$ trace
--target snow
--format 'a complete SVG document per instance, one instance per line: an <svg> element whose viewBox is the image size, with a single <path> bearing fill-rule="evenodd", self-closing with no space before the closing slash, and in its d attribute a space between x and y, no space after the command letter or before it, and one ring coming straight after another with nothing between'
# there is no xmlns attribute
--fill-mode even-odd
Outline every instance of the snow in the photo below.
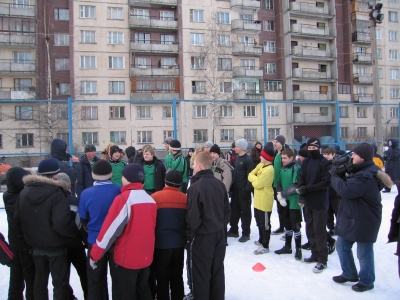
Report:
<svg viewBox="0 0 400 300"><path fill-rule="evenodd" d="M270 247L270 253L254 256L253 251L258 247L253 243L258 237L258 232L254 219L252 223L251 240L243 244L238 242L237 238L228 238L229 245L226 250L225 267L226 292L225 300L262 299L350 299L354 300L383 299L387 300L400 298L400 287L397 266L397 256L393 255L396 248L396 243L387 244L387 239L394 199L397 194L396 188L393 186L392 193L382 193L383 215L379 234L378 239L374 246L376 275L375 288L369 292L359 293L352 291L351 287L352 283L338 284L332 281L332 277L341 274L340 264L336 251L329 256L328 268L319 274L312 273L312 269L315 264L308 264L294 260L294 254L288 255L276 255L273 251L281 248L284 242L280 240L281 235L271 236ZM8 292L9 268L4 266L0 265L0 295L0 299L5 299ZM72 266L70 282L78 299L83 299L78 276ZM0 231L7 237L7 224L5 210L0 209ZM253 272L252 267L258 262L263 264L267 269L262 272ZM272 229L276 229L278 225L277 213L274 206L272 217ZM303 257L310 257L310 251L303 250ZM302 230L303 241L306 240L304 224ZM51 280L49 280L50 295L52 290ZM186 283L186 270L184 270L184 279ZM356 258L356 244L353 249ZM189 289L185 284L186 293ZM358 259L356 263L358 268Z"/></svg>

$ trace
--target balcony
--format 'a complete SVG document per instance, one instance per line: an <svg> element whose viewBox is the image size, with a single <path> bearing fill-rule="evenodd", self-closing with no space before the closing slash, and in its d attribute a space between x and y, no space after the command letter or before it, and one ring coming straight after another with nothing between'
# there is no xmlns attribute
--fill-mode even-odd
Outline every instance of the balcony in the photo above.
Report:
<svg viewBox="0 0 400 300"><path fill-rule="evenodd" d="M17 74L24 73L32 73L36 72L36 61L32 60L24 60L4 59L0 59L0 73L19 73Z"/></svg>
<svg viewBox="0 0 400 300"><path fill-rule="evenodd" d="M35 88L36 87L32 86L23 91L15 90L15 88L0 88L0 100L32 100L36 99L36 95Z"/></svg>
<svg viewBox="0 0 400 300"><path fill-rule="evenodd" d="M371 64L372 62L372 56L371 54L361 53L354 53L353 56L353 62L359 64Z"/></svg>
<svg viewBox="0 0 400 300"><path fill-rule="evenodd" d="M329 49L321 49L317 47L303 46L296 46L292 47L291 55L292 55L296 57L296 59L311 60L315 60L319 61L323 60L332 61L334 60L334 58L331 54Z"/></svg>
<svg viewBox="0 0 400 300"><path fill-rule="evenodd" d="M359 20L364 21L368 21L369 23L370 16L369 18L369 14L370 13L366 12L354 11L356 12L352 12L351 16L351 20L354 21Z"/></svg>
<svg viewBox="0 0 400 300"><path fill-rule="evenodd" d="M293 118L293 122L296 123L328 123L332 122L332 116L326 115L322 115L319 113L294 113Z"/></svg>
<svg viewBox="0 0 400 300"><path fill-rule="evenodd" d="M263 100L264 98L264 93L260 91L256 90L234 90L233 93L233 100Z"/></svg>
<svg viewBox="0 0 400 300"><path fill-rule="evenodd" d="M234 32L243 33L255 34L259 34L261 31L261 21L247 20L235 19L237 20L232 20L231 26L231 30Z"/></svg>
<svg viewBox="0 0 400 300"><path fill-rule="evenodd" d="M36 7L33 5L17 4L7 3L0 3L0 15L16 16L29 17L35 17L36 13L35 15Z"/></svg>
<svg viewBox="0 0 400 300"><path fill-rule="evenodd" d="M153 18L155 17L149 17L145 18L141 15L131 15L129 20L130 24L130 28L144 28L158 30L167 30L169 31L174 30L174 31L178 30L178 23L177 19L171 18L167 18L163 17L161 20L160 17Z"/></svg>
<svg viewBox="0 0 400 300"><path fill-rule="evenodd" d="M291 34L298 37L305 38L313 38L317 37L323 39L332 39L335 37L331 36L330 37L329 28L322 28L315 26L317 25L301 24L292 24L291 27Z"/></svg>
<svg viewBox="0 0 400 300"><path fill-rule="evenodd" d="M171 89L162 90L158 90L154 89L155 90L136 89L132 89L131 94L131 100L166 100L179 99L179 90Z"/></svg>
<svg viewBox="0 0 400 300"><path fill-rule="evenodd" d="M258 57L262 55L262 46L256 46L255 44L251 44L242 42L232 43L232 55L243 56L254 56Z"/></svg>
<svg viewBox="0 0 400 300"><path fill-rule="evenodd" d="M129 5L132 6L144 6L149 7L147 6L156 7L177 7L178 1L179 0L129 0Z"/></svg>
<svg viewBox="0 0 400 300"><path fill-rule="evenodd" d="M373 95L371 94L354 94L353 97L353 101L356 102L373 103Z"/></svg>
<svg viewBox="0 0 400 300"><path fill-rule="evenodd" d="M318 7L315 3L297 2L290 2L290 6L289 11L290 9L291 16L295 16L304 18L321 19L330 19L334 17L334 15L329 13L329 8L326 4L322 7Z"/></svg>
<svg viewBox="0 0 400 300"><path fill-rule="evenodd" d="M251 0L231 0L231 9L234 10L245 10L258 11L261 7L261 1Z"/></svg>
<svg viewBox="0 0 400 300"><path fill-rule="evenodd" d="M331 94L330 92L323 94L322 94L318 91L306 91L300 90L298 91L294 91L294 100L313 101L331 101Z"/></svg>
<svg viewBox="0 0 400 300"><path fill-rule="evenodd" d="M157 40L141 40L137 42L135 40L131 40L130 46L131 50L132 51L136 52L153 53L174 54L178 54L178 43L176 42L168 42Z"/></svg>
<svg viewBox="0 0 400 300"><path fill-rule="evenodd" d="M300 68L294 68L292 71L292 76L294 80L301 80L322 81L331 81L331 74L330 70L328 70L324 72L320 71L320 69Z"/></svg>
<svg viewBox="0 0 400 300"><path fill-rule="evenodd" d="M4 32L0 32L0 45L3 46L16 46L14 45L23 46L34 47L36 44L36 33L30 33L10 32L5 31L7 32L2 31Z"/></svg>
<svg viewBox="0 0 400 300"><path fill-rule="evenodd" d="M373 74L360 74L357 73L353 74L353 83L356 84L365 84L369 85L373 84L372 75Z"/></svg>
<svg viewBox="0 0 400 300"><path fill-rule="evenodd" d="M263 69L260 69L258 70L253 67L235 66L237 67L233 67L233 77L236 78L259 78L263 77Z"/></svg>
<svg viewBox="0 0 400 300"><path fill-rule="evenodd" d="M352 42L362 44L370 44L371 41L370 37L370 33L360 32L357 31L352 33Z"/></svg>
<svg viewBox="0 0 400 300"><path fill-rule="evenodd" d="M155 65L131 65L131 76L165 76L174 77L179 76L179 67L176 63L176 65L159 65L161 66Z"/></svg>

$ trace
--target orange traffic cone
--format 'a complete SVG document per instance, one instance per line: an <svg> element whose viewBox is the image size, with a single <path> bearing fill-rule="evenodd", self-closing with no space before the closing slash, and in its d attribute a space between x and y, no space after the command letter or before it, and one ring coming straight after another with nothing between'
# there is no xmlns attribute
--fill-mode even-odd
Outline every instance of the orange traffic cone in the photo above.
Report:
<svg viewBox="0 0 400 300"><path fill-rule="evenodd" d="M261 272L265 270L266 268L262 265L264 264L258 263L257 263L252 267L253 271L257 272Z"/></svg>

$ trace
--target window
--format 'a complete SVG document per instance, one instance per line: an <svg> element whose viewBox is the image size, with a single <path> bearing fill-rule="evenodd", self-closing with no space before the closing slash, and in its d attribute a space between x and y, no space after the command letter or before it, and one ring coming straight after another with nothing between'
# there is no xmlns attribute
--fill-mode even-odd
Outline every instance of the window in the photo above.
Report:
<svg viewBox="0 0 400 300"><path fill-rule="evenodd" d="M230 24L230 13L222 12L217 12L217 17L216 15L217 19L216 21L217 23L226 24Z"/></svg>
<svg viewBox="0 0 400 300"><path fill-rule="evenodd" d="M366 108L367 107L357 107L357 118L365 118L367 117Z"/></svg>
<svg viewBox="0 0 400 300"><path fill-rule="evenodd" d="M232 118L233 116L233 106L229 105L221 105L220 108L220 117L225 118Z"/></svg>
<svg viewBox="0 0 400 300"><path fill-rule="evenodd" d="M31 62L31 54L30 52L20 51L14 51L13 54L13 61L14 63L23 64L30 64Z"/></svg>
<svg viewBox="0 0 400 300"><path fill-rule="evenodd" d="M70 95L70 83L56 83L56 95Z"/></svg>
<svg viewBox="0 0 400 300"><path fill-rule="evenodd" d="M54 20L61 21L69 21L69 9L55 8L54 11Z"/></svg>
<svg viewBox="0 0 400 300"><path fill-rule="evenodd" d="M123 81L109 81L109 94L125 94L125 82Z"/></svg>
<svg viewBox="0 0 400 300"><path fill-rule="evenodd" d="M33 118L33 107L31 106L15 106L15 119L18 120L32 120Z"/></svg>
<svg viewBox="0 0 400 300"><path fill-rule="evenodd" d="M273 10L274 8L274 0L265 0L265 9L269 10Z"/></svg>
<svg viewBox="0 0 400 300"><path fill-rule="evenodd" d="M340 118L348 118L348 106L341 106L339 107L340 113Z"/></svg>
<svg viewBox="0 0 400 300"><path fill-rule="evenodd" d="M163 138L164 140L169 137L173 137L174 135L174 131L172 130L164 130L163 133Z"/></svg>
<svg viewBox="0 0 400 300"><path fill-rule="evenodd" d="M34 145L33 139L34 137L33 133L29 133L25 134L16 134L16 147L18 148L29 147L33 147Z"/></svg>
<svg viewBox="0 0 400 300"><path fill-rule="evenodd" d="M221 142L226 141L233 141L234 139L234 129L222 129L220 130L221 136Z"/></svg>
<svg viewBox="0 0 400 300"><path fill-rule="evenodd" d="M398 126L396 127L391 127L391 136L393 137L397 137L395 138L399 137L399 128Z"/></svg>
<svg viewBox="0 0 400 300"><path fill-rule="evenodd" d="M382 68L378 68L378 78L381 79L383 78L383 73Z"/></svg>
<svg viewBox="0 0 400 300"><path fill-rule="evenodd" d="M139 119L150 119L151 117L151 106L137 106L137 114L136 118Z"/></svg>
<svg viewBox="0 0 400 300"><path fill-rule="evenodd" d="M343 138L347 138L348 136L348 127L340 127L340 137Z"/></svg>
<svg viewBox="0 0 400 300"><path fill-rule="evenodd" d="M191 41L191 45L198 46L204 46L204 34L200 33L191 33L190 36Z"/></svg>
<svg viewBox="0 0 400 300"><path fill-rule="evenodd" d="M390 79L397 80L398 78L399 70L397 69L390 69Z"/></svg>
<svg viewBox="0 0 400 300"><path fill-rule="evenodd" d="M192 81L192 93L197 94L195 93L199 93L204 94L206 92L205 85L206 87L206 82L204 81Z"/></svg>
<svg viewBox="0 0 400 300"><path fill-rule="evenodd" d="M363 138L367 137L367 127L357 127L357 137L359 138Z"/></svg>
<svg viewBox="0 0 400 300"><path fill-rule="evenodd" d="M69 46L69 34L67 33L55 33L54 36L54 46Z"/></svg>
<svg viewBox="0 0 400 300"><path fill-rule="evenodd" d="M280 135L280 128L268 128L268 139L266 140L270 140L269 141L274 139L277 135Z"/></svg>
<svg viewBox="0 0 400 300"><path fill-rule="evenodd" d="M245 46L254 46L254 37L248 36L240 36L239 39L240 43L244 43Z"/></svg>
<svg viewBox="0 0 400 300"><path fill-rule="evenodd" d="M381 86L379 89L379 93L382 100L383 97L383 89Z"/></svg>
<svg viewBox="0 0 400 300"><path fill-rule="evenodd" d="M175 41L175 36L170 34L161 34L160 39L161 37L161 42L159 43L164 44L173 44Z"/></svg>
<svg viewBox="0 0 400 300"><path fill-rule="evenodd" d="M245 69L254 69L255 65L255 60L251 59L241 59L240 62L240 66L245 67L247 68Z"/></svg>
<svg viewBox="0 0 400 300"><path fill-rule="evenodd" d="M136 82L136 92L149 92L156 91L154 92L164 93L175 92L175 83L174 79L170 79L166 78L164 79L160 78L154 79L144 79L138 78Z"/></svg>
<svg viewBox="0 0 400 300"><path fill-rule="evenodd" d="M367 88L365 87L357 87L357 94L360 95L366 95L367 91Z"/></svg>
<svg viewBox="0 0 400 300"><path fill-rule="evenodd" d="M17 91L29 91L33 89L34 91L34 87L32 85L32 79L22 78L14 78L14 90Z"/></svg>
<svg viewBox="0 0 400 300"><path fill-rule="evenodd" d="M317 28L321 28L322 29L326 28L326 24L323 22L317 22Z"/></svg>
<svg viewBox="0 0 400 300"><path fill-rule="evenodd" d="M96 43L96 36L95 31L80 31L80 43Z"/></svg>
<svg viewBox="0 0 400 300"><path fill-rule="evenodd" d="M218 58L218 70L223 71L228 71L232 70L232 59L230 58Z"/></svg>
<svg viewBox="0 0 400 300"><path fill-rule="evenodd" d="M173 118L173 107L171 106L163 106L163 119L169 119Z"/></svg>
<svg viewBox="0 0 400 300"><path fill-rule="evenodd" d="M115 57L109 56L109 63L108 68L111 69L124 69L124 57Z"/></svg>
<svg viewBox="0 0 400 300"><path fill-rule="evenodd" d="M398 99L399 97L399 88L391 88L390 91L390 98L394 99Z"/></svg>
<svg viewBox="0 0 400 300"><path fill-rule="evenodd" d="M151 68L151 58L145 57L147 58L141 57L135 57L135 67L138 68Z"/></svg>
<svg viewBox="0 0 400 300"><path fill-rule="evenodd" d="M276 63L266 63L265 66L265 73L268 74L275 74L276 72Z"/></svg>
<svg viewBox="0 0 400 300"><path fill-rule="evenodd" d="M275 52L275 42L273 41L264 41L264 52L276 53Z"/></svg>
<svg viewBox="0 0 400 300"><path fill-rule="evenodd" d="M81 94L97 94L97 82L95 81L82 81L81 84Z"/></svg>
<svg viewBox="0 0 400 300"><path fill-rule="evenodd" d="M299 113L300 113L300 107L294 106L293 107L293 112L294 114Z"/></svg>
<svg viewBox="0 0 400 300"><path fill-rule="evenodd" d="M268 21L264 21L264 30L267 31L275 31L275 21L271 21L267 20Z"/></svg>
<svg viewBox="0 0 400 300"><path fill-rule="evenodd" d="M389 40L392 41L398 41L398 32L396 31L391 31L390 29L389 34Z"/></svg>
<svg viewBox="0 0 400 300"><path fill-rule="evenodd" d="M246 105L248 106L244 106L244 115L242 116L247 117L255 117L256 115L256 107L253 105Z"/></svg>
<svg viewBox="0 0 400 300"><path fill-rule="evenodd" d="M208 140L208 136L207 129L196 129L198 130L194 130L193 140L195 143L198 142L204 142Z"/></svg>
<svg viewBox="0 0 400 300"><path fill-rule="evenodd" d="M146 33L135 33L135 43L143 43L150 44L150 34Z"/></svg>
<svg viewBox="0 0 400 300"><path fill-rule="evenodd" d="M109 118L112 119L121 119L125 118L125 107L123 106L110 106L110 113Z"/></svg>
<svg viewBox="0 0 400 300"><path fill-rule="evenodd" d="M96 132L82 132L82 141L83 145L91 144L98 145L98 133Z"/></svg>
<svg viewBox="0 0 400 300"><path fill-rule="evenodd" d="M218 35L218 46L230 46L231 44L231 37L228 35Z"/></svg>
<svg viewBox="0 0 400 300"><path fill-rule="evenodd" d="M389 11L389 22L398 22L398 13L393 11Z"/></svg>
<svg viewBox="0 0 400 300"><path fill-rule="evenodd" d="M190 13L190 21L193 22L204 22L204 11L202 10L192 10L191 8Z"/></svg>
<svg viewBox="0 0 400 300"><path fill-rule="evenodd" d="M80 18L89 18L94 19L96 16L96 11L95 6L80 5Z"/></svg>
<svg viewBox="0 0 400 300"><path fill-rule="evenodd" d="M267 116L270 117L279 117L279 107L277 106L267 106Z"/></svg>
<svg viewBox="0 0 400 300"><path fill-rule="evenodd" d="M123 9L118 7L108 7L108 19L119 20L123 20Z"/></svg>
<svg viewBox="0 0 400 300"><path fill-rule="evenodd" d="M126 144L126 132L124 131L111 131L110 134L110 142L112 142L118 144Z"/></svg>
<svg viewBox="0 0 400 300"><path fill-rule="evenodd" d="M206 105L194 105L193 108L193 118L206 118L207 116L207 109Z"/></svg>
<svg viewBox="0 0 400 300"><path fill-rule="evenodd" d="M327 108L329 107L320 107L320 115L323 116L328 116L329 109Z"/></svg>
<svg viewBox="0 0 400 300"><path fill-rule="evenodd" d="M56 138L60 139L65 142L68 143L69 141L69 134L67 133L57 133L56 136Z"/></svg>
<svg viewBox="0 0 400 300"><path fill-rule="evenodd" d="M380 29L376 29L376 39L379 39L377 40L382 39L382 34Z"/></svg>
<svg viewBox="0 0 400 300"><path fill-rule="evenodd" d="M389 50L389 54L390 60L398 60L398 50Z"/></svg>
<svg viewBox="0 0 400 300"><path fill-rule="evenodd" d="M134 14L132 15L136 18L149 19L150 17L150 11L145 9L134 9Z"/></svg>
<svg viewBox="0 0 400 300"><path fill-rule="evenodd" d="M145 144L152 143L152 131L138 131L137 134L138 135L137 142L140 144Z"/></svg>
<svg viewBox="0 0 400 300"><path fill-rule="evenodd" d="M173 66L177 68L178 67L176 63L176 58L161 58L161 68L168 68L173 67Z"/></svg>
<svg viewBox="0 0 400 300"><path fill-rule="evenodd" d="M264 84L264 88L266 92L282 92L282 81L265 81Z"/></svg>
<svg viewBox="0 0 400 300"><path fill-rule="evenodd" d="M93 120L98 119L98 107L96 106L83 106L82 109L82 119L85 120Z"/></svg>
<svg viewBox="0 0 400 300"><path fill-rule="evenodd" d="M97 61L96 56L81 56L80 59L80 68L83 69L96 69L97 67Z"/></svg>
<svg viewBox="0 0 400 300"><path fill-rule="evenodd" d="M55 116L57 119L64 120L68 120L68 108L66 107L56 107L54 111L55 112Z"/></svg>
<svg viewBox="0 0 400 300"><path fill-rule="evenodd" d="M203 57L191 57L191 68L194 69L205 69L205 58Z"/></svg>
<svg viewBox="0 0 400 300"><path fill-rule="evenodd" d="M108 32L108 44L124 44L124 33L122 32Z"/></svg>
<svg viewBox="0 0 400 300"><path fill-rule="evenodd" d="M257 140L257 129L244 129L244 139L248 140L246 141L253 140Z"/></svg>
<svg viewBox="0 0 400 300"><path fill-rule="evenodd" d="M65 71L70 70L70 62L69 58L56 58L55 61L55 70L58 71Z"/></svg>
<svg viewBox="0 0 400 300"><path fill-rule="evenodd" d="M390 117L393 118L398 118L399 116L399 111L398 107L391 107L390 110Z"/></svg>
<svg viewBox="0 0 400 300"><path fill-rule="evenodd" d="M220 82L219 85L219 92L222 93L232 93L232 83L230 82Z"/></svg>
<svg viewBox="0 0 400 300"><path fill-rule="evenodd" d="M15 8L28 8L30 7L29 2L29 0L12 0L12 7Z"/></svg>
<svg viewBox="0 0 400 300"><path fill-rule="evenodd" d="M172 11L160 11L160 20L169 20L173 21L174 19L174 12Z"/></svg>
<svg viewBox="0 0 400 300"><path fill-rule="evenodd" d="M382 59L382 53L381 48L377 48L377 57L378 59Z"/></svg>
<svg viewBox="0 0 400 300"><path fill-rule="evenodd" d="M243 20L245 24L246 23L253 23L253 14L241 14L243 13L239 14L240 21L241 20Z"/></svg>

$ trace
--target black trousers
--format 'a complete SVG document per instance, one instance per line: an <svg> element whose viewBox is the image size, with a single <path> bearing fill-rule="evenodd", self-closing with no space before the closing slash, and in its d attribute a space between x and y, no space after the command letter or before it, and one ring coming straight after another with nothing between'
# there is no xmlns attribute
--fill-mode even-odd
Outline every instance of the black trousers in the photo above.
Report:
<svg viewBox="0 0 400 300"><path fill-rule="evenodd" d="M87 272L86 260L86 254L84 246L76 247L78 248L69 249L67 254L68 258L69 270L70 270L72 264L76 270L78 275L79 276L82 289L84 295L84 299L87 300L88 294ZM71 292L71 296L73 295L73 291L71 287L70 288Z"/></svg>
<svg viewBox="0 0 400 300"><path fill-rule="evenodd" d="M24 299L23 296L24 288L25 290L25 300L34 300L34 287L35 267L34 262L32 256L29 252L29 250L20 251L18 250L13 250L14 255L14 259L10 265L10 275L8 295L8 300L19 300Z"/></svg>
<svg viewBox="0 0 400 300"><path fill-rule="evenodd" d="M259 233L259 241L263 246L265 248L269 248L270 237L271 233L271 223L270 219L271 215L272 212L266 212L259 210L255 208L254 211L257 227L258 225Z"/></svg>
<svg viewBox="0 0 400 300"><path fill-rule="evenodd" d="M282 216L284 209L284 208L277 199L277 192L275 187L273 187L274 193L274 199L276 202L277 211L278 215L279 223L279 227L278 229L282 231L284 230L284 217Z"/></svg>
<svg viewBox="0 0 400 300"><path fill-rule="evenodd" d="M192 282L192 292L195 300L224 300L225 294L224 257L225 259L226 245L224 229L214 233L203 235L196 235L189 245L188 257L189 261L191 282Z"/></svg>
<svg viewBox="0 0 400 300"><path fill-rule="evenodd" d="M316 260L321 263L326 263L328 259L327 237L326 226L326 220L327 210L312 210L306 207L305 208L306 230L307 237L310 244L312 253L312 257Z"/></svg>
<svg viewBox="0 0 400 300"><path fill-rule="evenodd" d="M341 198L340 196L329 196L329 207L327 213L327 228L334 231L335 223L334 221L336 216L337 218L338 210Z"/></svg>
<svg viewBox="0 0 400 300"><path fill-rule="evenodd" d="M230 225L231 227L229 231L233 233L238 233L238 227L239 219L241 219L242 235L250 235L250 228L252 215L251 212L251 192L244 189L238 189L234 188L232 194L231 201L230 206L231 204L231 212Z"/></svg>
<svg viewBox="0 0 400 300"><path fill-rule="evenodd" d="M179 248L167 249L155 249L154 255L153 266L155 272L157 283L157 300L170 300L169 291L171 291L171 300L182 300L184 296L183 270L184 262L184 247Z"/></svg>
<svg viewBox="0 0 400 300"><path fill-rule="evenodd" d="M35 275L34 288L34 298L42 300L48 300L48 288L47 290L49 274L51 274L53 286L53 300L70 300L69 281L69 267L68 263L67 254L64 255L57 256L37 255L33 255L33 259L35 264L36 271Z"/></svg>
<svg viewBox="0 0 400 300"><path fill-rule="evenodd" d="M148 281L150 271L148 267L141 269L128 269L121 266L117 265L115 270L118 282L118 288L121 296L120 300L152 300L152 298Z"/></svg>

